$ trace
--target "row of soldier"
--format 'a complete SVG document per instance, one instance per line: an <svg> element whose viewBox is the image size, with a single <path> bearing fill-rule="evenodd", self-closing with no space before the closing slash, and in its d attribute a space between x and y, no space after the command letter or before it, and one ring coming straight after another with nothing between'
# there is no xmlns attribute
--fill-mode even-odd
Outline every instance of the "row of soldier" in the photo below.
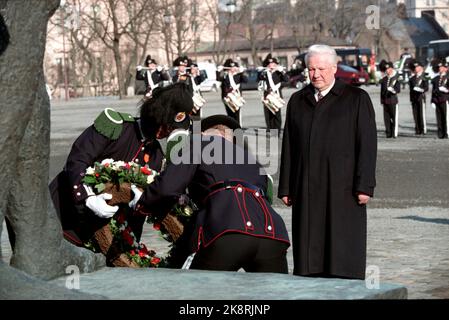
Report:
<svg viewBox="0 0 449 320"><path fill-rule="evenodd" d="M393 63L383 60L379 65L380 71L385 74L381 81L381 103L384 109L384 119L386 135L387 138L396 138L398 135L398 117L399 113L398 106L398 97L401 87L398 74L394 68ZM431 104L435 108L437 124L437 134L440 139L448 139L448 113L449 87L447 71L448 71L448 64L444 58L443 60L433 62L433 71L439 74L431 80L432 87ZM410 90L410 97L415 125L415 135L423 135L427 133L426 116L426 93L429 89L429 82L424 71L424 67L418 60L412 60L409 67L413 74L410 78L409 82Z"/></svg>
<svg viewBox="0 0 449 320"><path fill-rule="evenodd" d="M156 61L149 54L145 61L145 66L137 66L136 80L144 80L146 88L145 99L150 98L152 90L158 86L162 85L163 81L169 81L173 83L182 82L186 82L191 89L195 115L192 117L200 119L202 115L202 108L206 102L203 97L200 90L200 85L205 79L199 70L198 65L186 56L179 57L173 62L173 66L176 73L173 77L170 76L168 68L164 67L158 66ZM270 54L263 60L263 66L258 68L258 81L260 85L260 89L263 93L262 98L266 123L268 129L276 129L280 132L282 122L281 113L281 109L285 104L282 95L281 87L282 83L288 81L286 70L281 66L276 58ZM241 126L242 122L240 109L245 103L240 86L248 80L245 69L232 59L227 59L223 65L218 67L216 73L216 80L221 82L221 95L227 115L236 120Z"/></svg>

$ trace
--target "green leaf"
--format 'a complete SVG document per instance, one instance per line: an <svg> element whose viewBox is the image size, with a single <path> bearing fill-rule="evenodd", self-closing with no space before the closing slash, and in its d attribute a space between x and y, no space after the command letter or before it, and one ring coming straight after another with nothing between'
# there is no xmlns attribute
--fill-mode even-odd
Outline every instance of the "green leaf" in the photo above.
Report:
<svg viewBox="0 0 449 320"><path fill-rule="evenodd" d="M105 184L103 183L98 183L100 184L95 185L96 190L97 188L98 193L99 193L103 192L105 188Z"/></svg>

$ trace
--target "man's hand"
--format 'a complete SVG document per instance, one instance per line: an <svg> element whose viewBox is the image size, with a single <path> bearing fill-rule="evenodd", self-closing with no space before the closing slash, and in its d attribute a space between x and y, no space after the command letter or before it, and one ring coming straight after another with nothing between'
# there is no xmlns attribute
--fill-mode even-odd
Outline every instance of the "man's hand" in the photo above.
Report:
<svg viewBox="0 0 449 320"><path fill-rule="evenodd" d="M161 66L157 66L156 70L159 72L161 72L163 69L163 67Z"/></svg>
<svg viewBox="0 0 449 320"><path fill-rule="evenodd" d="M142 66L140 65L139 65L136 67L137 71L141 71L142 70Z"/></svg>
<svg viewBox="0 0 449 320"><path fill-rule="evenodd" d="M388 86L387 90L392 93L394 94L398 94L397 93L394 89L395 88L389 87Z"/></svg>
<svg viewBox="0 0 449 320"><path fill-rule="evenodd" d="M414 91L421 92L421 93L424 92L424 89L423 89L419 87L415 86L413 89Z"/></svg>
<svg viewBox="0 0 449 320"><path fill-rule="evenodd" d="M105 194L95 195L89 196L86 200L86 206L94 212L98 217L103 218L110 218L118 211L119 207L117 206L111 206L106 203L106 200L108 200L112 199L112 195L107 193L103 193Z"/></svg>
<svg viewBox="0 0 449 320"><path fill-rule="evenodd" d="M446 93L448 93L449 91L446 87L442 86L440 86L439 89L439 91Z"/></svg>
<svg viewBox="0 0 449 320"><path fill-rule="evenodd" d="M291 200L289 196L285 196L281 198L283 199L282 200L286 206L290 206L292 205Z"/></svg>
<svg viewBox="0 0 449 320"><path fill-rule="evenodd" d="M135 209L136 206L138 202L141 197L143 192L139 190L136 186L137 185L132 184L131 187L132 192L133 190L134 196L133 200L129 202L129 207L133 209Z"/></svg>
<svg viewBox="0 0 449 320"><path fill-rule="evenodd" d="M363 194L358 194L358 202L360 205L364 205L367 204L370 199L370 196Z"/></svg>

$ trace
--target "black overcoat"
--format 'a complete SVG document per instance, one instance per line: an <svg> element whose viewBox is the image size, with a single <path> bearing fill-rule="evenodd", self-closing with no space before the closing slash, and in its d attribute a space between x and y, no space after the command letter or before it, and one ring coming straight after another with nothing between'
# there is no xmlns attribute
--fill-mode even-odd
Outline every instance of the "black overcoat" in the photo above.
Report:
<svg viewBox="0 0 449 320"><path fill-rule="evenodd" d="M329 93L318 104L314 97L314 88L310 85L291 96L288 105L283 140L278 197L289 195L293 201L292 216L292 237L294 264L294 274L303 275L323 272L338 276L354 278L364 278L366 261L366 205L358 205L357 192L373 195L375 184L375 171L377 151L377 137L374 110L369 95L361 89L347 85L337 80Z"/></svg>

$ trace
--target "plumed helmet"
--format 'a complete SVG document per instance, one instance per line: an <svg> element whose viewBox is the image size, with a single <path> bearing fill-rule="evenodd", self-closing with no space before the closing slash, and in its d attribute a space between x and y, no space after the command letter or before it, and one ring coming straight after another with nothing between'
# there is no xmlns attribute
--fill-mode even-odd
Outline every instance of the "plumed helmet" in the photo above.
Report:
<svg viewBox="0 0 449 320"><path fill-rule="evenodd" d="M388 68L394 68L393 63L391 62L387 62L386 60L382 60L379 64L379 69L381 72L385 72Z"/></svg>
<svg viewBox="0 0 449 320"><path fill-rule="evenodd" d="M143 102L140 108L140 114L142 129L146 137L154 137L157 131L161 125L166 125L173 129L181 128L188 129L190 122L190 114L193 108L192 89L185 82L180 82L164 87L158 87L153 90L151 98Z"/></svg>
<svg viewBox="0 0 449 320"><path fill-rule="evenodd" d="M438 72L440 67L448 67L448 63L447 63L446 59L442 58L444 59L436 59L432 61L432 70L437 73Z"/></svg>
<svg viewBox="0 0 449 320"><path fill-rule="evenodd" d="M182 65L185 66L190 66L192 62L188 57L184 55L185 56L180 56L174 60L173 65L173 66L178 67Z"/></svg>
<svg viewBox="0 0 449 320"><path fill-rule="evenodd" d="M5 51L7 46L8 46L10 37L4 20L2 15L0 15L0 55Z"/></svg>
<svg viewBox="0 0 449 320"><path fill-rule="evenodd" d="M232 61L234 60L230 58L226 60L223 66L226 67L239 67L238 63L234 61Z"/></svg>
<svg viewBox="0 0 449 320"><path fill-rule="evenodd" d="M145 66L147 66L147 68L150 64L154 63L152 64L157 64L156 60L151 57L151 55L147 55L146 59L145 60Z"/></svg>
<svg viewBox="0 0 449 320"><path fill-rule="evenodd" d="M413 71L414 72L416 67L420 66L423 67L423 64L419 61L415 59L411 59L408 64L409 69Z"/></svg>
<svg viewBox="0 0 449 320"><path fill-rule="evenodd" d="M270 63L274 63L278 64L278 60L275 58L273 58L271 53L267 55L263 62L263 67L267 67Z"/></svg>

